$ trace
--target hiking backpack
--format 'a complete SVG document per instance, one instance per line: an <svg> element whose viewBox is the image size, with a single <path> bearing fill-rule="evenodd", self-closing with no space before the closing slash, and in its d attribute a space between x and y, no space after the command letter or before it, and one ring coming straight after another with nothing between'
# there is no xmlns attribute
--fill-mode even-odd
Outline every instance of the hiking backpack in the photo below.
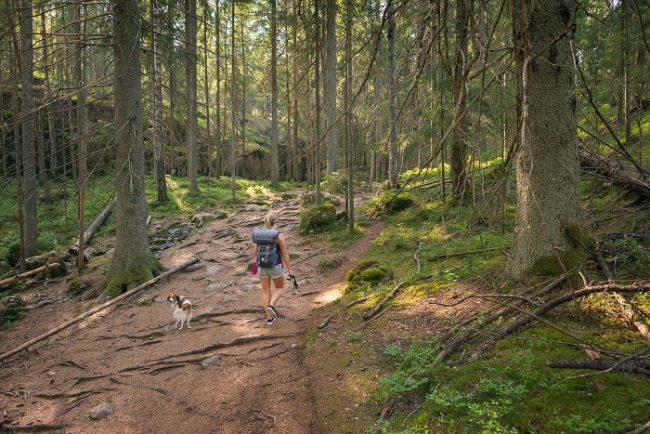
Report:
<svg viewBox="0 0 650 434"><path fill-rule="evenodd" d="M258 266L262 268L271 268L277 265L279 262L280 253L277 245L277 241L279 236L279 231L272 229L254 229L252 236L252 241L258 245L257 260Z"/></svg>

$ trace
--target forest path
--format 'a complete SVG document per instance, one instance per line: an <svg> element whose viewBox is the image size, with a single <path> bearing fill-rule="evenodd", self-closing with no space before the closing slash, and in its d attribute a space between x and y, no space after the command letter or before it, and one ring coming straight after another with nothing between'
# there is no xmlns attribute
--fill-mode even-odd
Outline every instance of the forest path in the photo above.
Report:
<svg viewBox="0 0 650 434"><path fill-rule="evenodd" d="M201 262L115 307L86 320L2 363L0 372L0 421L16 425L57 424L66 426L58 432L75 433L264 433L268 432L299 433L315 432L314 391L320 390L303 363L308 332L328 314L322 307L338 297L346 269L360 257L380 231L380 223L374 222L366 232L365 237L345 252L334 252L319 242L298 237L300 205L296 199L277 201L270 208L278 214L278 227L286 236L290 252L298 257L291 262L301 287L295 290L289 282L277 306L281 317L271 326L266 325L260 305L259 280L246 272L250 254L250 233L266 212L251 206L244 207L235 217L207 224L180 244L163 252L159 260L168 268L197 255L201 257ZM0 353L8 350L79 313L82 308L79 303L57 303L31 310L26 317L0 333ZM190 297L195 309L192 329L177 330L171 326L173 313L165 297L172 292ZM325 276L318 275L318 262L323 255L335 256L343 262L338 269ZM112 413L98 421L90 419L91 410L104 403L111 404ZM137 302L144 294L154 298L150 305L141 305Z"/></svg>

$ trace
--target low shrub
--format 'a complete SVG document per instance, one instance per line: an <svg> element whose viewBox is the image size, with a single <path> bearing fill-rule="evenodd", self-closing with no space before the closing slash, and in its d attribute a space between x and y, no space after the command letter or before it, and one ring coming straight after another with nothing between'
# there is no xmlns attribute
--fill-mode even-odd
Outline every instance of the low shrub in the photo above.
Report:
<svg viewBox="0 0 650 434"><path fill-rule="evenodd" d="M303 235L310 233L315 233L322 232L330 227L336 220L336 210L333 204L327 203L322 205L312 207L302 213L300 223L300 234Z"/></svg>

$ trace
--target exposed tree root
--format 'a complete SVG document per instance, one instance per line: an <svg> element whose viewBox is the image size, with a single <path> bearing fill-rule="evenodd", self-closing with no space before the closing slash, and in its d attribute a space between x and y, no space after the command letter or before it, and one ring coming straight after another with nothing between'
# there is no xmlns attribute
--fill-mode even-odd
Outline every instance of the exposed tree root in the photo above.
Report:
<svg viewBox="0 0 650 434"><path fill-rule="evenodd" d="M205 347L200 348L179 353L172 356L158 359L155 359L156 362L167 360L174 358L197 354L207 353L222 348L247 344L253 342L275 339L287 338L293 336L293 334L285 334L283 335L259 335L238 337L228 342L211 344Z"/></svg>
<svg viewBox="0 0 650 434"><path fill-rule="evenodd" d="M89 396L93 394L98 394L103 392L112 391L116 390L112 388L99 388L101 389L81 391L72 393L54 393L50 394L46 393L40 394L34 394L33 396L40 398L51 400L61 399L76 398L84 396Z"/></svg>
<svg viewBox="0 0 650 434"><path fill-rule="evenodd" d="M75 386L82 383L97 380L95 379L100 379L108 377L111 374L101 374L99 375L87 376L79 377L76 379L72 386L74 387Z"/></svg>
<svg viewBox="0 0 650 434"><path fill-rule="evenodd" d="M116 352L120 351L124 351L130 349L147 346L160 343L164 341L161 340L154 340L150 341L147 341L140 344L133 345L116 348L114 351Z"/></svg>
<svg viewBox="0 0 650 434"><path fill-rule="evenodd" d="M135 384L131 383L127 383L119 381L118 379L114 377L110 377L109 380L113 383L141 389L154 391L160 393L164 395L168 395L167 391L161 388L145 386Z"/></svg>
<svg viewBox="0 0 650 434"><path fill-rule="evenodd" d="M490 247L492 248L487 248L475 250L453 253L437 255L427 258L427 262L433 262L438 260L451 258L454 257L463 257L469 255L482 253L487 252L501 250L505 249L502 247Z"/></svg>
<svg viewBox="0 0 650 434"><path fill-rule="evenodd" d="M16 425L6 424L2 423L4 424L0 424L0 432L5 432L9 433L18 432L42 432L60 430L64 429L67 425L59 424L44 424L22 425Z"/></svg>
<svg viewBox="0 0 650 434"><path fill-rule="evenodd" d="M650 420L643 425L637 429L628 432L625 434L641 434L650 432Z"/></svg>
<svg viewBox="0 0 650 434"><path fill-rule="evenodd" d="M0 361L5 359L53 335L90 316L115 304L127 298L144 289L153 285L162 279L182 269L199 261L196 257L174 268L165 272L150 280L116 297L109 301L86 312L33 339L1 355L0 356Z"/></svg>
<svg viewBox="0 0 650 434"><path fill-rule="evenodd" d="M243 309L237 309L228 311L214 312L209 312L200 314L193 317L194 320L207 319L223 316L239 314L261 313L260 308L245 308Z"/></svg>
<svg viewBox="0 0 650 434"><path fill-rule="evenodd" d="M54 367L62 366L71 367L75 367L83 370L87 370L87 366L82 365L72 360L66 360L61 362L60 362L50 366L48 369L50 369Z"/></svg>

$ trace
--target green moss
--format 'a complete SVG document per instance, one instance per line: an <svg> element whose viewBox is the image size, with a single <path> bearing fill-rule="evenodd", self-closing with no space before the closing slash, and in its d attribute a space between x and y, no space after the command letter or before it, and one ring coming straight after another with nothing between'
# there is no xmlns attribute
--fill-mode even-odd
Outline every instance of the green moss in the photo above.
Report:
<svg viewBox="0 0 650 434"><path fill-rule="evenodd" d="M581 247L586 250L590 250L594 248L595 244L595 239L589 231L585 228L579 225L569 225L566 230L568 236L576 246Z"/></svg>
<svg viewBox="0 0 650 434"><path fill-rule="evenodd" d="M16 321L23 317L26 313L26 304L22 298L15 296L11 296L0 300L0 326L6 325Z"/></svg>
<svg viewBox="0 0 650 434"><path fill-rule="evenodd" d="M322 232L332 226L336 220L336 208L330 203L309 208L308 210L301 214L300 225L300 234L303 235L310 233Z"/></svg>
<svg viewBox="0 0 650 434"><path fill-rule="evenodd" d="M373 286L381 282L392 278L393 274L392 270L391 270L377 261L367 260L357 264L348 271L346 275L346 280L348 284L348 289L354 289L368 284Z"/></svg>
<svg viewBox="0 0 650 434"><path fill-rule="evenodd" d="M151 259L149 262L137 267L135 267L123 273L118 273L114 271L110 271L102 287L104 296L108 298L113 298L138 285L142 284L156 275L162 270L162 265L155 259Z"/></svg>
<svg viewBox="0 0 650 434"><path fill-rule="evenodd" d="M366 209L366 212L375 216L396 214L409 208L414 206L416 203L416 199L415 195L409 192L402 192L397 194L393 191L386 191L380 196L372 200Z"/></svg>
<svg viewBox="0 0 650 434"><path fill-rule="evenodd" d="M319 271L324 272L330 271L339 267L342 263L340 259L336 257L330 257L329 256L322 258L319 262L319 266L318 264Z"/></svg>

